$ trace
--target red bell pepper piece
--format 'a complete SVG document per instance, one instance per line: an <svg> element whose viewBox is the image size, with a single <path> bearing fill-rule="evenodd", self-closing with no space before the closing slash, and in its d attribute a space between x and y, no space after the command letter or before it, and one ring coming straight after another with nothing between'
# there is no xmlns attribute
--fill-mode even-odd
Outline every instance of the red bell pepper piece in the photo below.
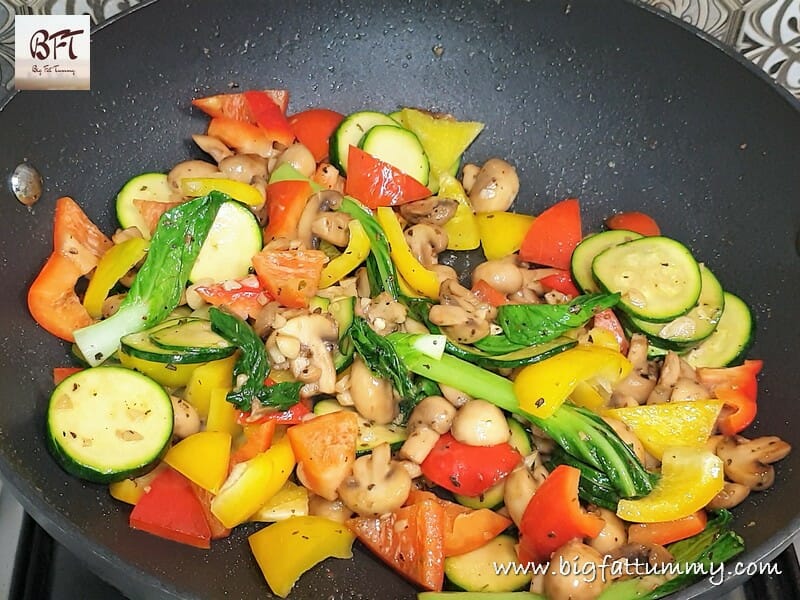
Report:
<svg viewBox="0 0 800 600"><path fill-rule="evenodd" d="M53 382L56 386L62 382L66 378L82 370L82 367L53 367Z"/></svg>
<svg viewBox="0 0 800 600"><path fill-rule="evenodd" d="M508 475L522 459L521 455L507 443L490 446L471 446L458 441L449 432L442 435L421 465L422 472L429 480L454 493L470 496L477 496Z"/></svg>
<svg viewBox="0 0 800 600"><path fill-rule="evenodd" d="M207 129L208 135L219 139L227 146L236 150L241 153L256 154L263 157L270 157L274 152L272 141L268 136L265 131L256 125L247 122L220 116L212 118Z"/></svg>
<svg viewBox="0 0 800 600"><path fill-rule="evenodd" d="M130 515L129 522L132 528L144 531L166 539L205 549L210 549L211 531L200 502L194 492L190 481L172 468L165 468L151 483L148 489L134 507Z"/></svg>
<svg viewBox="0 0 800 600"><path fill-rule="evenodd" d="M629 347L629 341L621 324L618 318L612 309L606 309L596 313L593 318L593 326L605 329L611 332L614 336L619 346L621 353L627 355Z"/></svg>
<svg viewBox="0 0 800 600"><path fill-rule="evenodd" d="M266 242L279 237L293 238L297 236L298 225L304 209L313 191L310 182L301 180L287 180L269 184L266 189L267 225L264 230L264 237Z"/></svg>
<svg viewBox="0 0 800 600"><path fill-rule="evenodd" d="M653 218L646 214L640 212L633 211L616 214L607 219L606 223L609 229L616 230L625 230L632 231L644 236L658 236L661 234L659 226Z"/></svg>
<svg viewBox="0 0 800 600"><path fill-rule="evenodd" d="M429 498L424 498L413 504L402 507L378 518L360 517L349 519L346 524L362 543L384 562L413 583L427 590L438 591L442 590L444 575L444 563L443 542L445 523L445 511L438 502Z"/></svg>
<svg viewBox="0 0 800 600"><path fill-rule="evenodd" d="M565 270L569 270L572 252L582 238L582 228L578 199L571 198L562 201L545 210L535 219L523 240L519 255L523 261L549 266Z"/></svg>
<svg viewBox="0 0 800 600"><path fill-rule="evenodd" d="M283 111L269 95L260 91L247 91L243 93L248 107L256 124L266 133L268 138L288 147L294 140L294 133Z"/></svg>
<svg viewBox="0 0 800 600"><path fill-rule="evenodd" d="M275 250L268 247L252 257L252 262L259 280L268 293L283 306L295 308L307 307L310 299L318 290L321 273L324 265L328 259L322 251L301 249L295 250Z"/></svg>
<svg viewBox="0 0 800 600"><path fill-rule="evenodd" d="M699 381L710 388L716 397L724 401L725 408L718 422L719 431L724 435L735 435L743 430L752 423L757 413L757 393L758 389L757 376L763 366L763 360L747 360L741 365L736 367L722 368L699 368L696 372Z"/></svg>
<svg viewBox="0 0 800 600"><path fill-rule="evenodd" d="M29 289L27 299L29 312L37 323L51 334L67 341L74 341L73 334L75 330L92 324L93 320L82 304L75 290L78 280L96 267L101 257L113 244L88 217L73 199L63 196L56 201L53 243L53 252Z"/></svg>
<svg viewBox="0 0 800 600"><path fill-rule="evenodd" d="M401 171L392 165L373 156L354 146L349 146L347 176L345 186L345 192L373 209L382 206L395 206L429 197L431 193L429 189L409 175Z"/></svg>
<svg viewBox="0 0 800 600"><path fill-rule="evenodd" d="M256 124L243 93L231 93L211 96L192 100L193 105L212 117L224 117ZM288 90L262 90L262 92L270 97L285 115L288 106L289 94Z"/></svg>
<svg viewBox="0 0 800 600"><path fill-rule="evenodd" d="M229 536L231 532L231 528L226 528L213 513L210 508L214 495L209 491L190 481L192 489L196 496L202 508L205 517L208 523L211 534L211 539L221 539Z"/></svg>
<svg viewBox="0 0 800 600"><path fill-rule="evenodd" d="M561 465L555 468L534 494L527 506L520 524L520 541L518 553L520 564L539 563L549 560L553 552L571 540L577 538L596 537L604 527L604 520L598 516L584 511L580 505L578 496L579 470L568 465Z"/></svg>
<svg viewBox="0 0 800 600"><path fill-rule="evenodd" d="M319 108L306 110L289 117L289 123L298 141L310 150L316 162L320 162L329 155L329 139L345 116L333 110Z"/></svg>
<svg viewBox="0 0 800 600"><path fill-rule="evenodd" d="M561 270L558 272L547 276L541 279L540 283L546 287L559 292L567 296L574 298L580 295L580 292L575 285L569 272L565 270Z"/></svg>
<svg viewBox="0 0 800 600"><path fill-rule="evenodd" d="M499 291L493 287L487 282L481 279L474 284L471 290L480 301L496 307L508 304L508 298Z"/></svg>
<svg viewBox="0 0 800 600"><path fill-rule="evenodd" d="M246 461L267 450L271 446L277 423L273 420L267 420L260 423L252 424L247 424L244 428L245 439L244 443L232 452L230 459L230 466Z"/></svg>
<svg viewBox="0 0 800 600"><path fill-rule="evenodd" d="M215 306L224 306L232 312L243 319L255 316L271 298L263 288L256 276L251 275L234 282L227 282L199 285L194 288L195 292L206 302Z"/></svg>
<svg viewBox="0 0 800 600"><path fill-rule="evenodd" d="M298 424L304 421L307 415L311 414L311 410L306 402L301 400L294 405L282 411L266 411L262 414L254 418L248 413L244 412L240 412L236 422L242 425L262 423L268 421L272 421L280 425L289 425ZM265 382L266 386L271 384Z"/></svg>

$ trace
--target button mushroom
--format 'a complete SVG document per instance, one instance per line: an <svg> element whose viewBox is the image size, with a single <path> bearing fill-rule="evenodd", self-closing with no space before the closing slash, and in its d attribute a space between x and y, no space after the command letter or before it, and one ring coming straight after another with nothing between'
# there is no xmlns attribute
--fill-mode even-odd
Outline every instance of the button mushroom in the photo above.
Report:
<svg viewBox="0 0 800 600"><path fill-rule="evenodd" d="M606 585L607 579L602 567L603 557L597 550L577 540L569 542L554 552L550 560L551 567L543 577L543 590L546 597L550 600L594 600L599 597Z"/></svg>
<svg viewBox="0 0 800 600"><path fill-rule="evenodd" d="M169 395L173 406L173 434L177 439L182 439L200 431L201 425L200 419L197 411L188 401L173 395Z"/></svg>
<svg viewBox="0 0 800 600"><path fill-rule="evenodd" d="M362 309L363 315L372 329L377 333L381 335L386 335L399 330L402 324L404 324L407 318L407 308L401 303L396 300L387 292L382 292L374 298L370 300L362 299Z"/></svg>
<svg viewBox="0 0 800 600"><path fill-rule="evenodd" d="M181 182L183 178L206 177L220 177L220 172L217 166L202 160L188 160L177 164L171 170L168 175L168 185L174 196L182 198L183 194L181 190Z"/></svg>
<svg viewBox="0 0 800 600"><path fill-rule="evenodd" d="M510 207L516 197L519 190L519 179L515 168L507 162L498 158L491 158L485 162L478 173L469 193L469 200L476 212L505 211Z"/></svg>
<svg viewBox="0 0 800 600"><path fill-rule="evenodd" d="M387 380L375 376L370 370L360 356L356 356L350 370L350 397L358 413L368 420L380 424L388 424L394 419L398 411L398 402L395 400L391 383Z"/></svg>
<svg viewBox="0 0 800 600"><path fill-rule="evenodd" d="M657 383L647 398L647 405L664 403L669 401L675 386L680 376L680 359L676 353L670 351L664 358L661 367L661 369Z"/></svg>
<svg viewBox="0 0 800 600"><path fill-rule="evenodd" d="M359 458L354 462L352 474L345 479L338 489L340 498L348 508L362 516L373 517L390 512L402 506L408 497L412 483L412 479L407 470L398 462L391 459L391 450L389 445L385 443L374 448L371 454Z"/></svg>
<svg viewBox="0 0 800 600"><path fill-rule="evenodd" d="M428 396L418 403L409 415L408 424L408 437L399 451L400 456L418 464L422 463L438 440L440 435L448 431L451 427L456 411L455 407L441 396Z"/></svg>
<svg viewBox="0 0 800 600"><path fill-rule="evenodd" d="M336 522L344 523L352 516L353 512L340 499L332 500L328 500L315 494L309 494L309 515L323 517Z"/></svg>
<svg viewBox="0 0 800 600"><path fill-rule="evenodd" d="M314 234L313 229L314 224L322 214L328 211L336 209L341 203L343 196L339 192L332 190L321 190L310 197L304 208L298 223L297 238L305 248L315 248L319 246L319 242L318 237ZM318 223L317 228L321 227Z"/></svg>
<svg viewBox="0 0 800 600"><path fill-rule="evenodd" d="M657 377L647 358L648 344L647 338L640 334L635 334L631 337L629 350L627 356L632 365L632 369L628 376L615 386L611 399L614 406L627 406L644 404L656 385Z"/></svg>
<svg viewBox="0 0 800 600"><path fill-rule="evenodd" d="M511 472L505 479L504 496L504 504L509 516L515 524L519 527L524 513L530 500L541 483L541 481L537 481L532 472L527 466L521 465Z"/></svg>
<svg viewBox="0 0 800 600"><path fill-rule="evenodd" d="M351 217L345 213L335 212L330 212L326 213L320 213L312 223L311 227L311 231L314 236L326 241L335 246L342 248L347 246L350 238L349 233L349 224Z"/></svg>
<svg viewBox="0 0 800 600"><path fill-rule="evenodd" d="M751 490L747 485L726 481L725 480L723 489L716 495L706 507L711 510L730 509L738 505L746 499L749 495Z"/></svg>
<svg viewBox="0 0 800 600"><path fill-rule="evenodd" d="M445 250L448 244L448 235L442 228L437 225L423 224L415 224L406 229L404 233L405 238L413 254L421 264L428 267L438 263L438 254Z"/></svg>
<svg viewBox="0 0 800 600"><path fill-rule="evenodd" d="M485 281L493 288L505 295L514 293L521 289L523 284L523 276L521 271L516 264L513 256L509 259L491 260L481 263L473 270L472 277L473 286L479 281Z"/></svg>
<svg viewBox="0 0 800 600"><path fill-rule="evenodd" d="M487 303L481 301L469 290L459 284L456 280L447 279L440 285L440 304L432 306L428 316L434 324L441 326L449 337L461 343L471 343L486 336L490 333L490 322L496 315L496 309Z"/></svg>
<svg viewBox="0 0 800 600"><path fill-rule="evenodd" d="M491 446L507 442L511 436L507 421L502 411L495 405L485 400L475 399L468 402L458 409L452 421L451 432L455 439L463 443L475 446Z"/></svg>
<svg viewBox="0 0 800 600"><path fill-rule="evenodd" d="M594 507L589 511L602 518L605 524L599 534L586 543L603 555L608 554L626 544L628 539L627 532L624 522L613 512L607 509L598 507Z"/></svg>
<svg viewBox="0 0 800 600"><path fill-rule="evenodd" d="M772 464L788 455L791 450L791 445L776 436L765 436L750 440L742 436L736 436L727 436L720 441L716 448L716 453L723 462L725 475L732 482L747 486L754 491L764 490L770 487L774 481L775 473Z"/></svg>
<svg viewBox="0 0 800 600"><path fill-rule="evenodd" d="M673 561L673 557L667 549L657 544L649 543L629 543L620 547L609 555L616 561L620 561L625 567L621 570L627 575L632 575L636 574L647 575L652 574L654 569L666 565Z"/></svg>
<svg viewBox="0 0 800 600"><path fill-rule="evenodd" d="M401 205L399 211L405 220L412 224L424 224L442 226L454 216L458 205L458 201L447 198L440 198L436 196L432 196L428 198L408 203Z"/></svg>
<svg viewBox="0 0 800 600"><path fill-rule="evenodd" d="M302 371L308 369L309 373L313 372L314 377L301 379L307 382L304 391L304 395L311 395L315 393L335 394L336 373L331 352L332 344L338 339L338 329L336 323L325 315L316 313L292 317L277 331L279 335L292 337L299 340L301 349L297 357L290 361L294 376L303 375Z"/></svg>
<svg viewBox="0 0 800 600"><path fill-rule="evenodd" d="M220 161L219 168L226 178L249 184L267 180L267 160L257 154L236 154Z"/></svg>
<svg viewBox="0 0 800 600"><path fill-rule="evenodd" d="M286 148L278 157L275 166L275 168L283 164L289 164L304 176L309 178L315 173L316 167L316 162L312 154L308 148L300 143L294 143Z"/></svg>

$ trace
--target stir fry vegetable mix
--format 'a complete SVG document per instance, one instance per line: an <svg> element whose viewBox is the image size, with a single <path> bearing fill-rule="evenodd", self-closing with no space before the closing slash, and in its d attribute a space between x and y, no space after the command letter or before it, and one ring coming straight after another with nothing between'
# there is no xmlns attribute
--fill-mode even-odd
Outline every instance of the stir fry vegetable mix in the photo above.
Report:
<svg viewBox="0 0 800 600"><path fill-rule="evenodd" d="M128 182L115 201L120 228L108 239L69 197L57 201L53 253L29 290L30 313L46 330L70 342L86 368L56 367L48 417L48 445L65 470L90 481L107 483L114 498L132 505L130 527L203 549L245 522L270 522L248 538L256 561L273 592L285 597L302 573L327 557L349 558L355 537L434 600L444 587L482 593L529 589L518 598L658 598L692 582L689 574L644 572L644 565L718 563L742 551L742 539L728 529L728 509L774 482L773 464L789 452L789 445L774 436L749 440L740 434L756 417L758 360L743 360L754 329L749 309L679 242L664 236L653 219L639 212L611 215L605 231L584 236L578 199L563 199L534 217L509 211L520 188L514 167L500 158L461 166L464 152L484 126L406 107L390 115L365 110L348 116L317 107L287 117L288 92L269 89L197 99L192 104L212 117L207 132L193 139L212 160L186 160L165 174L145 173ZM438 260L441 252L478 249L488 258L470 273L458 273ZM498 572L491 563L545 563L564 559L574 565L574 573ZM587 576L610 558L628 569ZM75 288L82 276L90 281L82 299Z"/></svg>

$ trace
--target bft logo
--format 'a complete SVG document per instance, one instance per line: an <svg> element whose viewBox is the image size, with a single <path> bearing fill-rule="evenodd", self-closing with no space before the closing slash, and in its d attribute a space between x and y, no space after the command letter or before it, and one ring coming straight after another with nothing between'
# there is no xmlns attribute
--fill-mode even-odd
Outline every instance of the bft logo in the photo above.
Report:
<svg viewBox="0 0 800 600"><path fill-rule="evenodd" d="M88 90L90 86L90 19L88 15L17 15L14 22L15 30L15 87L19 90Z"/></svg>

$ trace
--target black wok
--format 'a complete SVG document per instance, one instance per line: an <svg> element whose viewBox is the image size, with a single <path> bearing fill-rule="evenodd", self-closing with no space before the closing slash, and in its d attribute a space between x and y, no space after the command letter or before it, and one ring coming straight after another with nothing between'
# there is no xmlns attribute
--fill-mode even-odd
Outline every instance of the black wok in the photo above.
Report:
<svg viewBox="0 0 800 600"><path fill-rule="evenodd" d="M402 104L430 108L485 122L488 126L468 154L476 162L497 154L517 164L523 185L515 210L537 212L565 196L579 196L587 229L597 229L612 211L643 209L711 266L726 287L745 298L757 312L758 332L752 355L764 359L759 416L750 434L776 434L800 447L800 428L794 420L799 383L797 313L800 267L795 238L800 222L798 150L800 115L797 103L748 63L668 18L629 2L606 0L465 2L453 3L352 0L314 2L186 0L147 4L92 36L92 92L35 92L16 95L0 113L0 173L9 174L17 163L29 159L45 175L45 196L30 210L17 203L5 187L0 192L1 353L0 470L33 517L102 576L132 597L268 597L268 592L246 545L246 529L202 552L127 529L128 509L111 500L105 487L85 484L62 473L47 453L43 438L45 405L51 389L51 367L68 364L68 348L37 327L25 311L25 290L50 251L53 203L57 195L72 195L107 232L113 229L112 198L130 175L164 169L196 152L189 136L204 129L207 119L188 108L192 97L239 88L285 87L292 91L291 109L322 105L346 112L369 107L389 111ZM781 462L773 490L754 496L736 511L736 527L748 543L743 561L764 561L786 546L799 527L800 452ZM414 590L359 548L353 561L330 561L303 577L293 593L296 598L411 598ZM684 592L684 597L721 592L705 581Z"/></svg>

